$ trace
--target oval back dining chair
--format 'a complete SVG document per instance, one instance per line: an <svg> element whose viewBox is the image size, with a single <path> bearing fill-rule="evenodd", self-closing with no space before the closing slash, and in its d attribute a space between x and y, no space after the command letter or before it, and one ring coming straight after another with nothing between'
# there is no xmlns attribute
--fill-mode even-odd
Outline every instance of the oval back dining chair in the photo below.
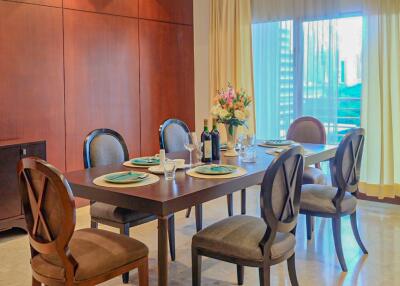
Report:
<svg viewBox="0 0 400 286"><path fill-rule="evenodd" d="M94 285L104 282L132 269L139 268L139 276L140 286L148 286L148 248L142 243L137 240L102 230L92 229L82 229L75 232L76 216L74 199L69 185L65 177L56 169L45 161L35 158L25 158L20 161L18 167L18 174L21 194L31 249L32 285L38 286L42 283L46 285Z"/></svg>
<svg viewBox="0 0 400 286"><path fill-rule="evenodd" d="M295 267L295 249L296 241L295 234L299 209L301 189L301 181L304 165L303 148L297 145L283 153L273 161L266 171L261 187L260 201L261 207L261 218L243 215L234 216L223 220L208 227L196 234L192 241L192 271L193 286L201 285L201 256L205 256L236 264L238 284L242 285L244 281L244 266L259 267L260 285L270 285L270 266L287 261L290 278L292 285L298 285Z"/></svg>
<svg viewBox="0 0 400 286"><path fill-rule="evenodd" d="M91 168L99 166L118 163L122 163L129 160L129 155L126 143L121 135L116 131L109 129L96 129L88 134L85 140L83 148L83 158L85 168ZM156 216L149 214L115 206L100 202L91 202L90 208L91 224L91 228L97 228L99 223L114 227L119 228L121 234L128 236L130 228L156 219ZM175 261L175 238L174 215L169 216L169 240L171 259ZM126 283L129 281L129 273L123 274L123 282Z"/></svg>
<svg viewBox="0 0 400 286"><path fill-rule="evenodd" d="M330 161L330 165L333 187L324 185L303 185L302 189L301 206L300 213L307 215L332 218L332 226L335 245L337 256L343 271L347 273L347 268L342 249L341 234L341 216L350 215L352 228L356 240L364 254L368 253L360 237L357 224L357 216L356 212L358 187L363 150L365 131L361 128L349 130L342 140L337 150L335 157Z"/></svg>
<svg viewBox="0 0 400 286"><path fill-rule="evenodd" d="M291 124L288 130L287 137L288 140L292 140L301 143L326 144L326 133L324 125L317 119L313 117L309 116L305 116L297 119ZM316 163L315 167L305 166L303 174L303 184L327 184L326 176L321 169L320 163ZM308 240L311 240L312 236L312 230L314 226L314 218L309 215L306 216L307 236Z"/></svg>
<svg viewBox="0 0 400 286"><path fill-rule="evenodd" d="M160 149L165 149L166 153L178 152L182 152L186 150L184 146L188 143L190 139L189 135L190 131L186 123L178 119L167 119L160 127L159 131Z"/></svg>

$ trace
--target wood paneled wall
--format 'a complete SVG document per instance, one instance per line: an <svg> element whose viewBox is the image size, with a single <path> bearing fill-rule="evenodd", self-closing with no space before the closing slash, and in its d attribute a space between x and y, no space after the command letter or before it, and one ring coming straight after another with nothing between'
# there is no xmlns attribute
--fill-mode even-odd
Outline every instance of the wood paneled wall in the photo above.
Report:
<svg viewBox="0 0 400 286"><path fill-rule="evenodd" d="M121 133L126 140L132 156L153 154L158 151L158 126L169 117L176 117L186 121L194 131L194 69L193 46L193 0L26 0L14 1L0 0L0 140L13 139L43 139L47 141L48 151L48 160L62 170L72 170L82 168L82 147L86 134L96 128L112 128Z"/></svg>

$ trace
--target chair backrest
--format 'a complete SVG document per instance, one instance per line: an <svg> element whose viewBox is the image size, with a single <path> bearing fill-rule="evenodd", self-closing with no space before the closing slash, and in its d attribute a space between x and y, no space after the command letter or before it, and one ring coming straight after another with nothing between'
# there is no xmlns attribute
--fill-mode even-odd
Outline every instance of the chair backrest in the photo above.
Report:
<svg viewBox="0 0 400 286"><path fill-rule="evenodd" d="M349 130L340 143L336 152L334 159L330 161L331 173L333 185L337 187L339 191L337 197L343 197L345 192L355 193L358 189L358 184L360 177L360 171L363 152L365 133L364 129L360 128Z"/></svg>
<svg viewBox="0 0 400 286"><path fill-rule="evenodd" d="M303 148L298 145L286 151L274 160L268 168L265 174L261 187L261 213L264 220L268 226L267 233L273 233L279 232L286 233L291 232L296 227L300 204L300 198L302 178L304 165ZM269 234L264 239L269 240Z"/></svg>
<svg viewBox="0 0 400 286"><path fill-rule="evenodd" d="M32 252L32 256L39 254L53 254L58 256L65 266L66 271L71 272L77 263L69 253L68 246L70 240L74 232L76 220L75 207L74 198L69 185L66 179L57 169L41 159L31 157L22 159L18 165L18 172L20 191Z"/></svg>
<svg viewBox="0 0 400 286"><path fill-rule="evenodd" d="M89 168L107 165L115 163L120 163L129 160L129 155L126 143L121 135L115 131L110 129L96 129L88 134L84 142L83 153L84 167Z"/></svg>
<svg viewBox="0 0 400 286"><path fill-rule="evenodd" d="M309 116L304 116L306 117L301 117L295 120L290 126L288 130L287 137L288 140L292 140L301 143L325 144L326 144L326 132L323 124L317 119Z"/></svg>
<svg viewBox="0 0 400 286"><path fill-rule="evenodd" d="M186 150L184 144L189 142L189 135L190 131L187 125L182 121L178 119L168 119L161 125L159 131L160 149L165 149L166 153L177 152L181 152Z"/></svg>

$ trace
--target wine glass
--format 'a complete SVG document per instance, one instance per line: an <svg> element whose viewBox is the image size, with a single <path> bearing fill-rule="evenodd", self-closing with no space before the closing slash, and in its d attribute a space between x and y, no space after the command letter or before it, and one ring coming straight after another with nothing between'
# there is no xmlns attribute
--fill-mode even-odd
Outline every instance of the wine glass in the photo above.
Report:
<svg viewBox="0 0 400 286"><path fill-rule="evenodd" d="M198 142L197 140L197 136L195 132L192 132L188 134L188 140L184 145L185 149L189 151L190 155L189 162L189 166L191 169L193 164L192 161L192 153L197 147Z"/></svg>

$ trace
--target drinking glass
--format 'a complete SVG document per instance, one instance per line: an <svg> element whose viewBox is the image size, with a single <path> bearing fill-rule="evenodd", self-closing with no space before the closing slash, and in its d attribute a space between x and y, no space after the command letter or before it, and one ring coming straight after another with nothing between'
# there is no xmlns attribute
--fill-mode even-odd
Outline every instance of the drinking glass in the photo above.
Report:
<svg viewBox="0 0 400 286"><path fill-rule="evenodd" d="M172 160L166 159L164 163L164 175L166 180L173 180L175 179L176 169L176 164L174 160Z"/></svg>
<svg viewBox="0 0 400 286"><path fill-rule="evenodd" d="M192 153L195 149L196 150L198 144L197 137L196 133L194 132L188 134L188 142L184 144L185 149L189 151L190 155L189 162L189 166L191 169L193 165L192 160Z"/></svg>

